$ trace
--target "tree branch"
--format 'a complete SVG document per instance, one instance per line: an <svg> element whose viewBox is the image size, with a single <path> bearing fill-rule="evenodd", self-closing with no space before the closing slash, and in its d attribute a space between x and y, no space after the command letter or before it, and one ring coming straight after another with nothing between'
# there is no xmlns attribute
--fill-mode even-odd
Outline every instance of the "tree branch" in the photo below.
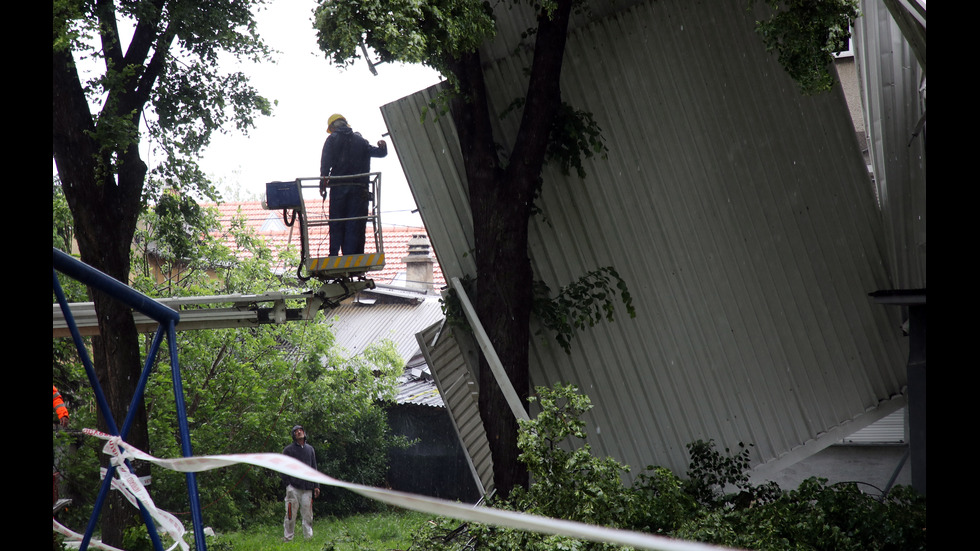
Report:
<svg viewBox="0 0 980 551"><path fill-rule="evenodd" d="M511 157L512 161L507 173L516 179L520 174L533 175L536 179L540 174L550 136L551 125L561 101L560 77L572 4L572 0L560 0L551 17L542 9L539 13L533 60L527 91L527 95L517 139Z"/></svg>
<svg viewBox="0 0 980 551"><path fill-rule="evenodd" d="M127 62L130 58L131 51L134 58L138 58L141 66L145 60L150 47L152 44L154 52L152 57L140 76L139 81L134 91L133 101L140 105L145 104L148 100L154 84L162 73L165 60L170 54L170 49L176 36L178 23L172 19L162 33L157 33L156 28L159 23L159 19L147 25L146 29L137 29L139 38L139 50L134 50L138 41L134 36L134 42L127 53ZM162 2L158 2L158 13L162 13Z"/></svg>
<svg viewBox="0 0 980 551"><path fill-rule="evenodd" d="M492 193L492 186L473 185L477 182L485 182L488 176L492 178L500 170L499 159L495 149L481 57L477 50L463 55L449 64L458 81L460 92L452 99L452 114L458 132L471 194Z"/></svg>
<svg viewBox="0 0 980 551"><path fill-rule="evenodd" d="M96 4L96 11L99 23L99 30L107 74L113 69L118 71L124 66L124 62L116 17L115 5L113 0L98 0Z"/></svg>

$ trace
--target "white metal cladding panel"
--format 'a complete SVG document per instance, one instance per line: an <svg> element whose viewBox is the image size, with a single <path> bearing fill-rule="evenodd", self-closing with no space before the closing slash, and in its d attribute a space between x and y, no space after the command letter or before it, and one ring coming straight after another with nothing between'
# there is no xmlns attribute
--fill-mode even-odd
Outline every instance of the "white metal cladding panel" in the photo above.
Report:
<svg viewBox="0 0 980 551"><path fill-rule="evenodd" d="M805 99L775 60L768 57L753 29L753 14L729 3L654 2L638 5L571 33L561 82L565 100L594 114L609 147L608 159L587 161L585 181L547 169L540 205L546 217L532 220L530 252L537 276L556 290L591 269L613 265L629 284L638 316L632 320L618 307L616 320L577 334L570 357L551 341L535 338L532 348L532 384L575 383L592 398L595 408L588 418L592 448L638 469L652 463L685 472L688 442L711 438L724 448L752 442L755 462L769 462L857 418L903 390L906 358L895 313L871 303L867 293L891 286L882 261L871 188L841 92ZM487 78L496 111L520 94L525 60L510 58L489 67ZM461 167L440 179L415 177L434 156L416 143L419 157L403 160L410 183L415 189L460 187ZM440 235L422 214L440 260L447 241L457 255L470 250L459 235ZM415 129L388 127L401 153L403 140L432 139ZM432 193L430 212L446 205L440 219L466 208ZM513 143L517 116L500 122L500 142ZM385 107L386 112L413 108L407 101ZM447 277L462 275L445 267Z"/></svg>
<svg viewBox="0 0 980 551"><path fill-rule="evenodd" d="M466 339L455 340L451 329L443 323L436 323L417 334L417 339L453 421L476 481L485 494L494 489L492 461L486 436L477 406L478 397L476 387L470 375L470 369L466 364Z"/></svg>
<svg viewBox="0 0 980 551"><path fill-rule="evenodd" d="M406 176L411 178L413 195L425 224L429 239L444 274L474 273L475 266L469 253L472 249L472 216L468 207L468 191L462 184L464 171L458 139L449 115L438 117L429 107L442 85L437 85L383 107L382 113L389 131L398 133L398 143L405 149L404 160L399 149L399 158ZM424 123L421 122L421 114L429 110Z"/></svg>
<svg viewBox="0 0 980 551"><path fill-rule="evenodd" d="M889 12L880 0L864 0L861 5L862 16L855 25L854 41L862 88L866 123L875 178L882 204L882 215L885 222L888 257L896 288L914 289L926 287L926 187L925 130L913 138L915 127L925 112L925 74Z"/></svg>
<svg viewBox="0 0 980 551"><path fill-rule="evenodd" d="M900 408L872 424L847 436L843 439L843 443L866 444L898 444L907 442L905 427L906 408Z"/></svg>

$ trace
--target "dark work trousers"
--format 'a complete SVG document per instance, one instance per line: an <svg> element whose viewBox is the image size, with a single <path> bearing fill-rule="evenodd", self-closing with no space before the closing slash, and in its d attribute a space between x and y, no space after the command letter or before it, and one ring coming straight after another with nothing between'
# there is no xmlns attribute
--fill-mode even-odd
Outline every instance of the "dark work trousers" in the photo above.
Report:
<svg viewBox="0 0 980 551"><path fill-rule="evenodd" d="M330 189L329 217L331 221L329 225L330 235L330 256L338 256L341 252L345 255L360 254L364 253L366 222L370 194L366 185L359 184L353 185L336 185ZM343 218L359 218L354 220L334 222L333 220Z"/></svg>

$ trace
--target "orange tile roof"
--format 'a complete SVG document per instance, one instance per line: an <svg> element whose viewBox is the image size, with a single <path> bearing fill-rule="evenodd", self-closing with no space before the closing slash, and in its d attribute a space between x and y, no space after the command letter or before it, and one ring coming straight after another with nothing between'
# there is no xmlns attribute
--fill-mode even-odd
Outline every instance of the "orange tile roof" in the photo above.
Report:
<svg viewBox="0 0 980 551"><path fill-rule="evenodd" d="M236 246L228 230L233 219L240 214L248 227L255 231L256 235L263 239L266 245L277 252L291 246L298 252L301 242L298 223L289 228L284 224L282 210L265 210L259 201L229 202L218 204L204 204L203 206L217 209L219 222L223 229L212 234L222 239L226 246L234 250ZM400 273L404 279L405 265L403 258L407 256L409 240L415 235L422 235L428 238L425 227L383 226L382 235L386 264L382 270L369 272L371 278L378 284L391 284ZM310 232L312 256L328 256L328 232L326 227L314 227ZM433 267L433 281L437 289L445 285L445 280L438 262L433 255L435 261ZM365 252L374 252L374 242L369 235L365 247ZM236 254L244 259L252 255L251 251L239 249ZM296 266L282 266L288 271L295 271ZM324 201L324 209L328 205Z"/></svg>

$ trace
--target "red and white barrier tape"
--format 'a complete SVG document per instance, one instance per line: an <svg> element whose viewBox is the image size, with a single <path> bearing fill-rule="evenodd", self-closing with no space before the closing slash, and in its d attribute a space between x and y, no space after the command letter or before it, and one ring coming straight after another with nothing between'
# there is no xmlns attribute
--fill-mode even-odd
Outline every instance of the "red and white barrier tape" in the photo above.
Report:
<svg viewBox="0 0 980 551"><path fill-rule="evenodd" d="M132 459L147 461L178 472L199 472L241 463L249 464L273 470L303 479L349 490L373 499L412 510L450 517L461 520L495 525L547 534L566 536L593 541L610 543L658 551L720 551L727 548L696 542L672 539L660 536L575 522L480 506L474 506L430 497L361 485L335 479L313 469L297 460L279 453L229 454L167 459L155 458L123 442L121 438L85 428L84 433L108 440L104 450L113 456L113 461L124 467L123 460ZM166 523L161 523L183 549L188 549L183 540L183 527L173 527L173 523L180 524L171 514L156 509L143 488L134 488L140 482L126 470L128 477L124 485L128 491L139 498L155 518L167 519Z"/></svg>

